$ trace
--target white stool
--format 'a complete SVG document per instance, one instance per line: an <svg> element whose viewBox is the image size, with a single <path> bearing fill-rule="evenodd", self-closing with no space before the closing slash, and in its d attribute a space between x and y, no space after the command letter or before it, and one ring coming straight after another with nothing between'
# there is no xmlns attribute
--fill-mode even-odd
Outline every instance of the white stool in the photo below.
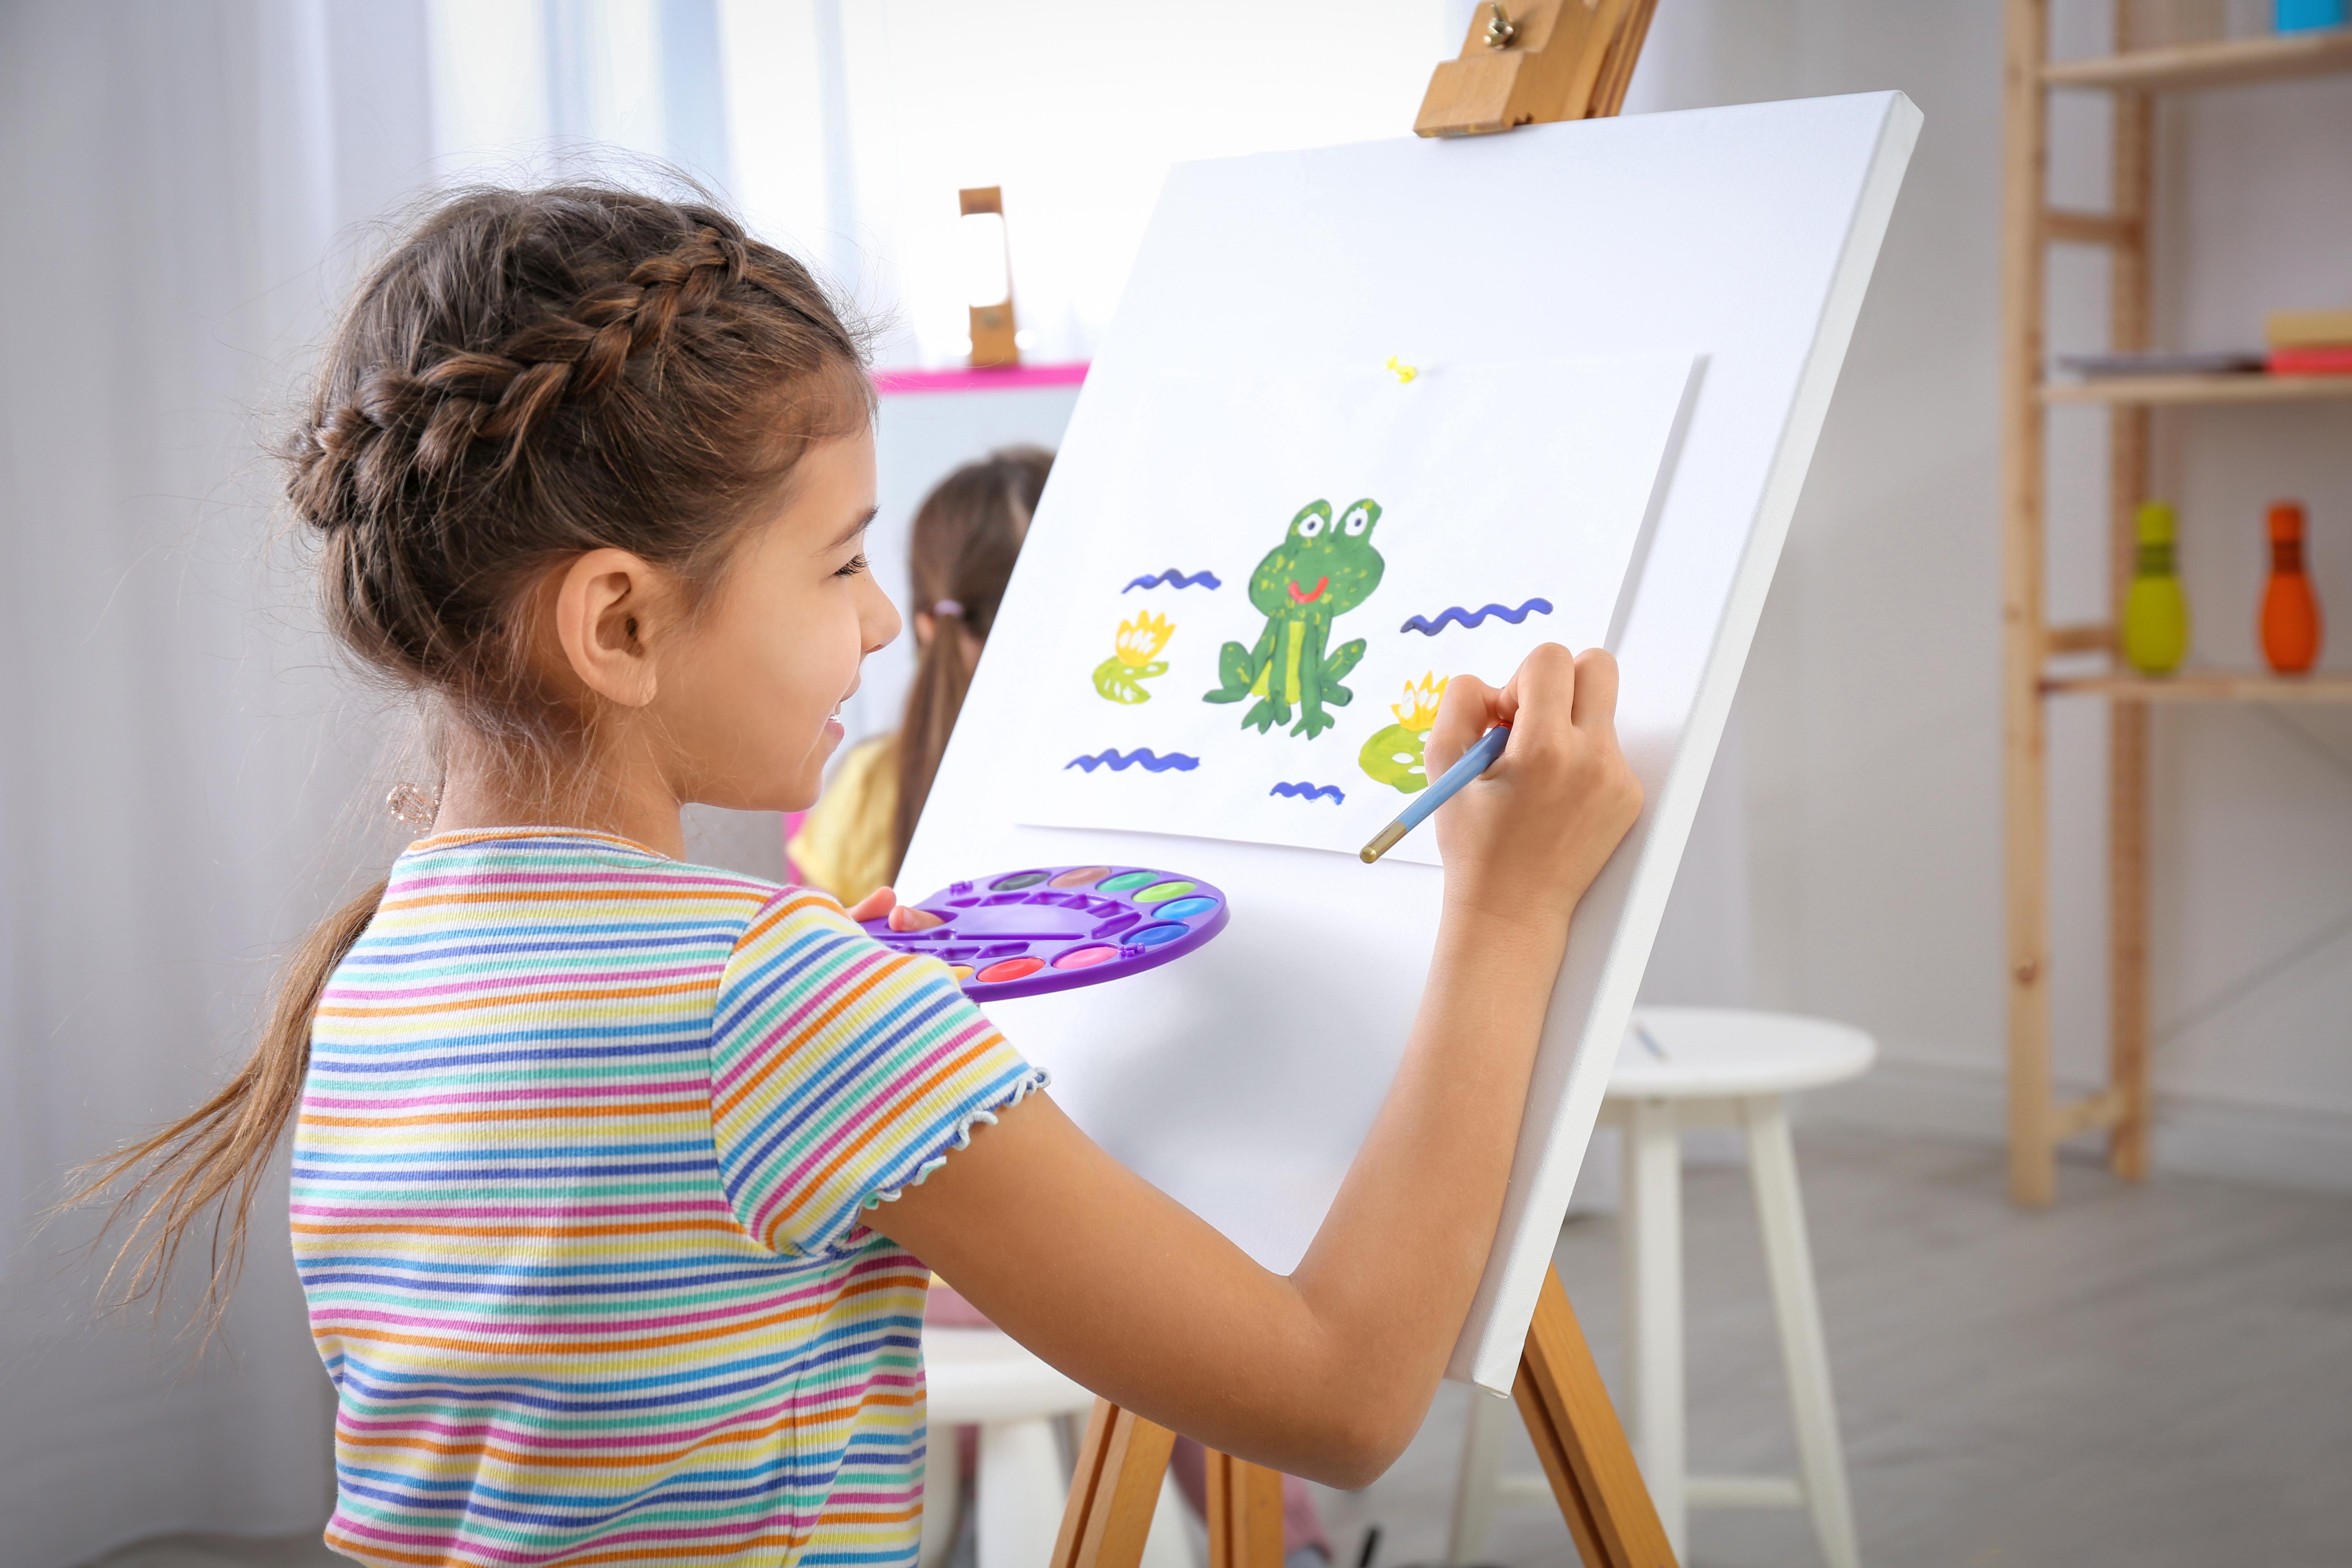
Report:
<svg viewBox="0 0 2352 1568"><path fill-rule="evenodd" d="M996 1329L930 1327L924 1331L929 1436L919 1568L943 1568L954 1542L961 1482L961 1458L953 1427L980 1426L975 1494L977 1553L980 1568L1034 1568L1050 1561L1063 1517L1069 1479L1054 1428L1058 1419L1089 1412L1095 1395ZM1164 1479L1142 1559L1142 1568L1194 1568L1181 1496L1171 1478Z"/></svg>
<svg viewBox="0 0 2352 1568"><path fill-rule="evenodd" d="M1612 1070L1601 1123L1623 1130L1624 1176L1621 1238L1626 1300L1628 1417L1636 1458L1677 1559L1685 1556L1691 1507L1808 1507L1830 1568L1860 1567L1784 1095L1856 1076L1872 1065L1876 1048L1871 1037L1848 1026L1786 1015L1719 1009L1650 1008L1639 1011ZM1801 1478L1692 1478L1686 1474L1679 1132L1688 1127L1727 1124L1743 1128L1802 1473ZM1550 1500L1541 1477L1500 1477L1498 1458L1513 1412L1506 1401L1475 1395L1447 1560L1467 1563L1482 1550L1497 1497Z"/></svg>

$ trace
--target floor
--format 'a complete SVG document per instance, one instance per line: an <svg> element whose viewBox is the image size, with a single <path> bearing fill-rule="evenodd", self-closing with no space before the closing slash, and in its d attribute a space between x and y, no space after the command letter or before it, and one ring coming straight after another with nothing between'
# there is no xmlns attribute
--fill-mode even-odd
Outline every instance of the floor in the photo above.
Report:
<svg viewBox="0 0 2352 1568"><path fill-rule="evenodd" d="M2169 1568L2237 1562L2279 1568L2352 1564L2352 1510L2342 1505L2352 1443L2352 1197L2263 1190L2180 1175L2126 1189L2087 1163L2063 1170L2061 1203L2047 1215L2021 1215L2003 1203L1997 1149L1801 1127L1799 1150L1863 1548L1867 1562L1906 1568ZM1750 1201L1739 1167L1696 1163L1685 1175L1693 1464L1711 1473L1768 1473L1794 1468ZM1324 1496L1344 1568L1354 1568L1368 1526L1381 1526L1380 1568L1441 1559L1468 1391L1448 1385L1416 1442L1387 1477L1363 1493ZM1690 1568L1763 1568L1820 1562L1801 1513L1712 1511L1695 1516ZM1596 1215L1570 1222L1557 1258L1595 1352L1612 1374L1620 1339L1614 1221ZM103 1559L106 1568L310 1568L339 1562L310 1541L267 1543L191 1537L145 1544ZM1566 1530L1546 1506L1503 1510L1486 1556L1513 1566L1573 1563Z"/></svg>

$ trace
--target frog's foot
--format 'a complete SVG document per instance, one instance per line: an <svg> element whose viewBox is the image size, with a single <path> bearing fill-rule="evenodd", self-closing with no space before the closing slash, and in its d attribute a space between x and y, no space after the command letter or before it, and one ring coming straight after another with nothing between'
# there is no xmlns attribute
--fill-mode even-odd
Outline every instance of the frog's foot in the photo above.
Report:
<svg viewBox="0 0 2352 1568"><path fill-rule="evenodd" d="M1337 720L1320 710L1319 707L1303 707L1299 721L1289 731L1292 735L1302 735L1311 740L1324 731L1336 725ZM1328 689L1323 695L1323 701L1332 700Z"/></svg>
<svg viewBox="0 0 2352 1568"><path fill-rule="evenodd" d="M1255 728L1262 733L1268 732L1275 724L1286 721L1288 717L1287 706L1279 704L1270 698L1263 699L1250 709L1242 721L1243 728Z"/></svg>
<svg viewBox="0 0 2352 1568"><path fill-rule="evenodd" d="M1226 642L1220 650L1219 669L1222 683L1220 687L1204 694L1203 700L1212 703L1228 703L1239 701L1251 695L1256 674L1251 668L1249 651L1237 642Z"/></svg>

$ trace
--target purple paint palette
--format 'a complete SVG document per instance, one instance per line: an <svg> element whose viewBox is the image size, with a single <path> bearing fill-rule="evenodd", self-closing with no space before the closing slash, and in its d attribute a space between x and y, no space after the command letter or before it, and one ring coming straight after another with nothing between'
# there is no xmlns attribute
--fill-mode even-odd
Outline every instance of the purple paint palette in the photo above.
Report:
<svg viewBox="0 0 2352 1568"><path fill-rule="evenodd" d="M1205 944L1226 926L1229 910L1222 890L1194 877L1146 868L1095 864L1030 868L971 881L958 881L913 905L901 905L931 922L913 930L891 930L887 917L863 922L863 930L893 950L935 957L948 963L963 989L976 1001L1036 994L1118 979L1167 963Z"/></svg>

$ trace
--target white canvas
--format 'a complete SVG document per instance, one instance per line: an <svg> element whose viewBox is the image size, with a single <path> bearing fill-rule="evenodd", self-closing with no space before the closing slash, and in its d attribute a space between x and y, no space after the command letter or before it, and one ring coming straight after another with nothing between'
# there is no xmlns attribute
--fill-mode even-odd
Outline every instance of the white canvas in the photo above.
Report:
<svg viewBox="0 0 2352 1568"><path fill-rule="evenodd" d="M1498 685L1542 641L1580 649L1603 643L1623 598L1692 368L1689 353L1656 353L1547 363L1422 366L1408 381L1376 366L1215 379L1171 374L1153 378L1055 472L1055 511L1090 520L1048 567L1063 605L1034 683L1036 730L1018 751L1036 825L1155 831L1354 853L1427 784L1420 755L1444 679L1466 671ZM1417 833L1391 853L1436 864L1434 835Z"/></svg>
<svg viewBox="0 0 2352 1568"><path fill-rule="evenodd" d="M1134 979L986 1005L1020 1050L1054 1074L1053 1097L1102 1146L1279 1272L1297 1266L1379 1109L1418 1006L1443 899L1438 868L1264 843L1036 824L1039 771L1024 752L1054 683L1067 678L1065 625L1083 610L1062 565L1114 521L1077 506L1107 432L1131 428L1129 405L1171 374L1235 383L1313 367L1372 367L1396 353L1432 368L1675 352L1703 353L1613 649L1621 660L1620 735L1647 797L1641 819L1581 903L1549 1007L1492 1254L1448 1371L1507 1393L1696 805L1921 117L1899 93L1530 126L1496 137L1395 141L1181 166L1173 171L1083 393L899 879L908 892L1024 866L1111 861L1181 869L1225 890L1233 923L1200 952ZM1148 472L1166 474L1216 460L1190 443L1155 452Z"/></svg>

